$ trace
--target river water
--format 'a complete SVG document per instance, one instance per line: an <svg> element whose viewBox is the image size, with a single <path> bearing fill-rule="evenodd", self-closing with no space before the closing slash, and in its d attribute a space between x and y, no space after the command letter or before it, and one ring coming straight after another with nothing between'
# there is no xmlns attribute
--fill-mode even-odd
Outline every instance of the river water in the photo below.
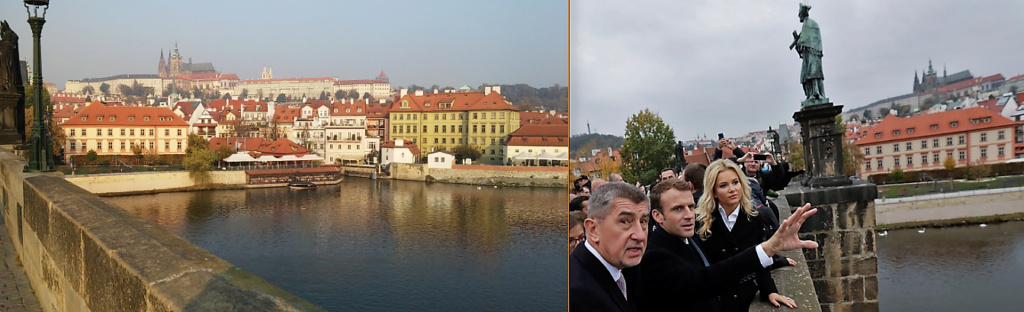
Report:
<svg viewBox="0 0 1024 312"><path fill-rule="evenodd" d="M244 190L225 190L116 197L107 199L283 289L331 311L498 311L558 311L567 309L567 268L565 234L567 194L563 189L535 188L497 188L446 184L347 178L342 184L301 191L279 188Z"/></svg>
<svg viewBox="0 0 1024 312"><path fill-rule="evenodd" d="M1020 295L1024 294L1024 221L1003 223L944 228L927 228L922 234L916 229L888 231L888 235L877 237L877 246L880 311L1021 311Z"/></svg>

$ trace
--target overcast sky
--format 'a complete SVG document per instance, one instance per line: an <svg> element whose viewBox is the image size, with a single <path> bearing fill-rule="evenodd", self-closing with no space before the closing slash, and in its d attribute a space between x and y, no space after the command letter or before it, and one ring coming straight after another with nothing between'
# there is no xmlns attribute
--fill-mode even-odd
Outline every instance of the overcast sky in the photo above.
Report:
<svg viewBox="0 0 1024 312"><path fill-rule="evenodd" d="M529 0L508 2L488 1L268 1L214 1L192 0L170 1L103 1L51 1L42 35L43 78L63 88L65 80L102 77L120 74L156 74L161 49L167 55L177 41L185 63L190 56L194 63L211 62L219 72L237 74L242 79L259 79L263 66L273 67L274 78L333 77L344 79L373 79L383 70L388 75L393 86L432 85L459 87L465 85L526 83L538 88L556 84L567 85L568 3L559 1ZM32 57L32 38L23 1L7 0L0 3L0 20L7 20L20 38L20 54L23 60Z"/></svg>
<svg viewBox="0 0 1024 312"><path fill-rule="evenodd" d="M735 137L782 123L793 123L792 115L804 97L799 80L801 61L795 51L788 49L794 29L799 32L798 1L772 1L750 0L638 1L572 0L570 6L571 133L586 133L588 121L592 132L623 135L627 118L646 107L659 114L683 141L705 133L709 139L724 131L727 137ZM825 93L834 103L844 105L844 111L886 98L912 92L914 73L927 69L929 58L940 76L945 65L949 75L968 68L975 77L1001 73L1007 78L1024 73L1024 28L1020 17L1024 10L1024 0L1002 0L979 2L946 0L866 1L811 1L810 17L819 23L822 36Z"/></svg>

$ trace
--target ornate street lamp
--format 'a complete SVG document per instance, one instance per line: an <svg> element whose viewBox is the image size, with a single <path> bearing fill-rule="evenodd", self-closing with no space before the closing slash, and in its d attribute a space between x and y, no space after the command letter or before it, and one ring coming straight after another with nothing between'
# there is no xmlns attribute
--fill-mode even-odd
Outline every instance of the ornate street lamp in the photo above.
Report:
<svg viewBox="0 0 1024 312"><path fill-rule="evenodd" d="M45 108L42 91L44 87L41 71L41 57L40 38L42 29L45 22L45 14L48 8L49 0L24 0L25 6L29 16L28 21L33 33L33 47L34 51L33 60L33 90L34 101L33 105L34 117L31 136L29 140L29 165L25 168L25 172L36 171L54 171L54 165L52 147L52 139L49 127L49 112ZM39 14L40 6L44 10Z"/></svg>

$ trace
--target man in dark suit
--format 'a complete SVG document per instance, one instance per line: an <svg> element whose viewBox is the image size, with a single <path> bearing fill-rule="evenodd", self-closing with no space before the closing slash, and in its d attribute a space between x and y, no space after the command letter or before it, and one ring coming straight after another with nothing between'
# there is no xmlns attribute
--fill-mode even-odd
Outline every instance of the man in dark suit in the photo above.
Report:
<svg viewBox="0 0 1024 312"><path fill-rule="evenodd" d="M682 310L693 311L718 311L720 307L717 296L725 293L736 286L736 281L754 272L760 271L772 264L771 256L780 251L802 248L817 248L817 242L799 240L797 233L804 220L817 211L809 209L809 204L797 210L768 241L745 250L728 259L714 264L709 263L693 236L695 225L694 203L689 184L681 180L669 180L658 184L651 191L650 198L653 218L660 224L649 236L649 247L645 252L643 265L639 266L647 302L652 307L677 306L683 304Z"/></svg>
<svg viewBox="0 0 1024 312"><path fill-rule="evenodd" d="M636 267L640 262L646 245L649 214L649 201L646 195L637 188L624 182L609 182L593 192L590 201L588 217L583 223L587 234L583 248L577 247L570 256L569 263L569 306L571 311L636 311L643 303L643 287Z"/></svg>

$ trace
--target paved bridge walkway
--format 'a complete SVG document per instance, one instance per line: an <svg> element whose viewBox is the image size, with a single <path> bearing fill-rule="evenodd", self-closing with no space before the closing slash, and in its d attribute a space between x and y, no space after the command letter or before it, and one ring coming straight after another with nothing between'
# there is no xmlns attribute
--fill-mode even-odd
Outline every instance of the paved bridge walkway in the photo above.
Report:
<svg viewBox="0 0 1024 312"><path fill-rule="evenodd" d="M42 311L40 304L32 289L28 279L16 257L16 253L10 236L5 224L0 223L0 260L0 294L0 311L22 312L20 311L37 312Z"/></svg>

